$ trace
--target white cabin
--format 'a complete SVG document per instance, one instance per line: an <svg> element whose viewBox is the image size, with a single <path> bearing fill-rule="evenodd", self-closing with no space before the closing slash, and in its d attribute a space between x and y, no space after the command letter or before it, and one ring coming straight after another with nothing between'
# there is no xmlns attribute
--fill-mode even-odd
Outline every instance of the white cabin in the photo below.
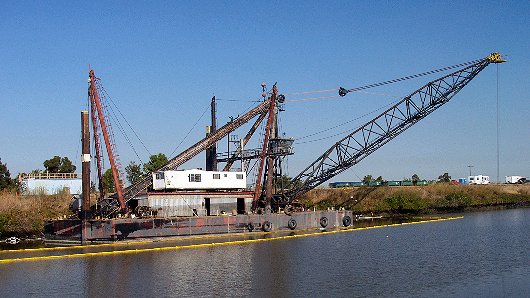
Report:
<svg viewBox="0 0 530 298"><path fill-rule="evenodd" d="M191 170L163 171L155 172L152 174L153 184L153 190L159 190L225 190L246 189L246 172L240 172L207 171L197 169L193 169Z"/></svg>
<svg viewBox="0 0 530 298"><path fill-rule="evenodd" d="M481 175L477 175L475 176L469 176L468 179L468 184L477 184L482 185L489 184L490 182L490 178L489 176Z"/></svg>

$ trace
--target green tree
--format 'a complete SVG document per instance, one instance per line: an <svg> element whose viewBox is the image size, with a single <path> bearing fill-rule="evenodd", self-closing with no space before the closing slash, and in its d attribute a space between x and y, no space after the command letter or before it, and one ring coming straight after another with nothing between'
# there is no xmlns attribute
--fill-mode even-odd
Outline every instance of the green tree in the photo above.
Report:
<svg viewBox="0 0 530 298"><path fill-rule="evenodd" d="M10 173L7 167L7 164L2 163L1 158L0 159L0 190L1 190L13 187L13 181L10 176Z"/></svg>
<svg viewBox="0 0 530 298"><path fill-rule="evenodd" d="M77 166L73 165L72 161L70 161L68 157L64 157L62 158L61 159L61 164L59 170L60 173L74 173L76 169L76 167Z"/></svg>
<svg viewBox="0 0 530 298"><path fill-rule="evenodd" d="M167 157L162 153L160 153L155 155L151 155L150 158L149 162L148 162L143 165L144 173L148 175L165 165L168 161Z"/></svg>
<svg viewBox="0 0 530 298"><path fill-rule="evenodd" d="M44 161L43 165L48 172L53 173L71 173L75 172L76 168L76 166L72 164L72 162L66 157L54 156L54 157L48 160Z"/></svg>
<svg viewBox="0 0 530 298"><path fill-rule="evenodd" d="M286 189L289 185L292 179L292 178L286 175L282 175L281 177L275 177L273 181L273 187L279 190L282 189ZM301 180L297 179L298 180L294 181L292 185L290 185L290 188L294 188L300 186L301 186L302 183Z"/></svg>
<svg viewBox="0 0 530 298"><path fill-rule="evenodd" d="M137 164L133 161L131 161L125 168L126 174L126 178L130 184L134 184L139 181L142 176L142 172L141 165Z"/></svg>
<svg viewBox="0 0 530 298"><path fill-rule="evenodd" d="M372 175L366 175L363 179L362 181L364 183L362 184L369 185L369 183L373 181L373 179Z"/></svg>
<svg viewBox="0 0 530 298"><path fill-rule="evenodd" d="M420 179L418 175L417 174L413 174L412 177L412 181L414 186L416 186L418 181L420 181Z"/></svg>
<svg viewBox="0 0 530 298"><path fill-rule="evenodd" d="M378 176L375 181L380 182L382 183L384 180L382 176Z"/></svg>
<svg viewBox="0 0 530 298"><path fill-rule="evenodd" d="M102 178L103 182L103 189L104 189L106 193L113 193L117 190L115 190L115 185L113 176L112 169L107 169L104 173Z"/></svg>
<svg viewBox="0 0 530 298"><path fill-rule="evenodd" d="M443 183L447 183L451 181L451 177L447 172L443 174L438 177L438 182Z"/></svg>
<svg viewBox="0 0 530 298"><path fill-rule="evenodd" d="M61 161L61 157L57 156L55 156L52 158L44 161L43 164L46 170L47 171L51 173L58 173L59 171Z"/></svg>

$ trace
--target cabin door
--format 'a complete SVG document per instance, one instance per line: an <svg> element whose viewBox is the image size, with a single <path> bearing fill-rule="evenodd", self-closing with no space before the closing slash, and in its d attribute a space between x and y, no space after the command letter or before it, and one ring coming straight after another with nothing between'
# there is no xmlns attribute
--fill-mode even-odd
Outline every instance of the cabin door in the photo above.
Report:
<svg viewBox="0 0 530 298"><path fill-rule="evenodd" d="M210 210L210 198L204 198L204 204L206 211L206 215L209 216L211 215Z"/></svg>
<svg viewBox="0 0 530 298"><path fill-rule="evenodd" d="M237 198L237 214L245 214L245 203L244 198Z"/></svg>

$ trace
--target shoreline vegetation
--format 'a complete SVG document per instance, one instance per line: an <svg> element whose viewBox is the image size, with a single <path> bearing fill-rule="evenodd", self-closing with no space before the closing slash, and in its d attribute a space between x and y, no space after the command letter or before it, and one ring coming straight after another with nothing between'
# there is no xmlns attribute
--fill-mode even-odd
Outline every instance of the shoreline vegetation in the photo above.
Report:
<svg viewBox="0 0 530 298"><path fill-rule="evenodd" d="M71 195L67 193L62 193L55 195L27 195L21 196L13 192L4 191L0 193L0 237L1 239L13 236L20 238L39 237L43 236L45 220L62 218L75 214L70 209L71 200Z"/></svg>
<svg viewBox="0 0 530 298"><path fill-rule="evenodd" d="M351 210L356 214L384 216L425 215L523 207L530 207L530 184L516 185L454 185L443 183L424 186L411 186L397 187L387 186L371 187L365 186L333 189L329 188L320 188L312 190L303 196L302 200L308 208L321 210L342 208ZM13 192L0 192L0 239L15 236L21 238L42 237L44 230L44 220L65 218L75 214L70 208L71 196L67 193L52 195L34 195L20 196Z"/></svg>
<svg viewBox="0 0 530 298"><path fill-rule="evenodd" d="M370 214L387 216L400 215L423 215L498 209L530 206L530 184L455 185L447 183L437 183L424 186L400 186L396 187L390 186L368 187L367 186L331 189L327 188L314 189L304 195L303 200L307 207L316 209L343 208L352 211L357 214Z"/></svg>

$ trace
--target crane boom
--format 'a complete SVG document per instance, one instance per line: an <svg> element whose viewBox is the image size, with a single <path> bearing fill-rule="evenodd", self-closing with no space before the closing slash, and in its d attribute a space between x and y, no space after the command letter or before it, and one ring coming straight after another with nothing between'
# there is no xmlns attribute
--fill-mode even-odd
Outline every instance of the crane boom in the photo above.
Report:
<svg viewBox="0 0 530 298"><path fill-rule="evenodd" d="M497 53L493 53L471 65L428 83L405 98L390 108L337 142L299 174L291 180L288 187L289 189L285 194L288 198L292 199L314 188L356 164L404 131L446 103L474 78L480 72L491 63L501 63L506 61ZM339 94L343 97L346 93L344 88L340 88L343 92Z"/></svg>
<svg viewBox="0 0 530 298"><path fill-rule="evenodd" d="M99 120L100 127L104 137L104 141L111 167L117 198L119 203L119 207L123 212L126 209L125 202L123 195L118 164L118 156L115 149L116 145L112 142L113 137L112 130L109 129L111 125L107 122L100 98L100 93L98 89L98 78L94 75L94 71L90 68L89 73L89 95L91 106L95 141L96 145L98 171L100 187L102 178L101 173L102 173L101 156L98 140L97 124L96 122L98 118Z"/></svg>
<svg viewBox="0 0 530 298"><path fill-rule="evenodd" d="M261 114L267 111L272 100L269 98L243 115L230 122L217 130L209 136L201 140L170 160L164 166L156 171L174 170L178 167L208 148L224 137L229 133L243 125L256 116ZM145 189L152 185L152 177L148 176L143 178L138 182L124 189L124 197L127 202L129 200Z"/></svg>

